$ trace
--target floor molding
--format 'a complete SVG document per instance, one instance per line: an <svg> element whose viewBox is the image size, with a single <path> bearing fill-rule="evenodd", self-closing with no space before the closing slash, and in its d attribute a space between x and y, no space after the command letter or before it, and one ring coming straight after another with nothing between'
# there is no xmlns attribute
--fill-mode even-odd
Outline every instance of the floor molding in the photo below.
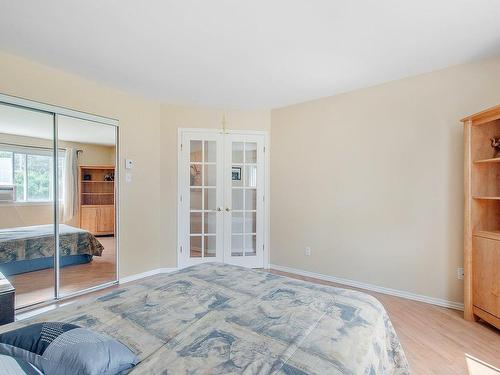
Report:
<svg viewBox="0 0 500 375"><path fill-rule="evenodd" d="M456 302L438 298L421 295L410 292L389 288L342 278L312 272L294 268L272 264L270 264L270 268L279 271L286 272L336 283L353 287L367 290L408 299L431 304L443 307L459 310L465 309L463 303Z"/></svg>
<svg viewBox="0 0 500 375"><path fill-rule="evenodd" d="M168 273L172 272L177 271L177 268L157 268L159 269L155 269L148 271L144 272L123 277L119 279L119 284L123 284L141 279L147 277L157 275L157 274Z"/></svg>

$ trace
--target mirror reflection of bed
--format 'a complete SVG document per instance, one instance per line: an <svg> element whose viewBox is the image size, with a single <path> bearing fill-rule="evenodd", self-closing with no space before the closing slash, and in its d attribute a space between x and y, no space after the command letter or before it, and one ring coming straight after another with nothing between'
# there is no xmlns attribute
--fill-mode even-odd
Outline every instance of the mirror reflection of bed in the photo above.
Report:
<svg viewBox="0 0 500 375"><path fill-rule="evenodd" d="M80 264L63 266L61 269L61 292L67 294L75 292L111 281L115 279L115 237L97 238L105 248L100 257L96 256L90 261ZM16 289L16 307L28 306L34 303L53 298L54 292L54 271L52 267L41 270L21 273L16 275L6 276Z"/></svg>
<svg viewBox="0 0 500 375"><path fill-rule="evenodd" d="M52 115L21 108L0 105L0 270L16 289L16 308L53 299L55 280L54 255L55 250L54 219L54 187L53 148L54 136ZM115 213L115 158L116 144L114 127L73 118L60 116L58 123L58 180L60 272L60 296L66 295L116 280Z"/></svg>

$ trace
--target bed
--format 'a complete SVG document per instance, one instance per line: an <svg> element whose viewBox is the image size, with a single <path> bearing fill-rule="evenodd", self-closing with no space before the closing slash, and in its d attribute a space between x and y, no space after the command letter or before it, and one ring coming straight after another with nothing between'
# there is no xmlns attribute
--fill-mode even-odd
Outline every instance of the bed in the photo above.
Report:
<svg viewBox="0 0 500 375"><path fill-rule="evenodd" d="M54 227L51 223L50 225L43 225L0 229L0 272L7 276L49 268L53 268L54 258ZM103 246L92 234L87 231L64 224L59 224L60 252L61 256L60 261L61 268L68 265L87 263L91 261L93 256L101 256L103 250Z"/></svg>
<svg viewBox="0 0 500 375"><path fill-rule="evenodd" d="M361 292L319 285L288 278L262 271L215 263L206 263L168 274L160 274L131 284L123 285L100 297L66 306L30 319L0 327L0 333L35 322L58 321L71 323L109 335L119 340L135 352L140 361L130 374L278 374L282 375L327 374L409 374L408 363L394 329L382 305L374 298Z"/></svg>

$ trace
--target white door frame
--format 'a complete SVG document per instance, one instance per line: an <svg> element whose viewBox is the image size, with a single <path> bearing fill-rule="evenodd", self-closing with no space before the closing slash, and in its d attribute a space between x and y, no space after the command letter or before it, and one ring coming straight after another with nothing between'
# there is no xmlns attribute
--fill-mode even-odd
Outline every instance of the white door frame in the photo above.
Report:
<svg viewBox="0 0 500 375"><path fill-rule="evenodd" d="M215 129L193 128L178 128L178 146L177 157L178 161L177 172L177 249L176 253L177 257L177 268L186 267L180 263L181 253L181 241L183 230L181 223L182 216L181 207L182 175L182 157L181 153L182 141L182 137L184 133L198 133L229 134L252 135L264 135L264 174L265 178L264 185L264 229L263 238L264 243L263 260L262 268L268 269L270 264L270 239L269 235L270 231L270 183L269 185L270 171L269 142L269 134L267 131L255 130L229 130Z"/></svg>

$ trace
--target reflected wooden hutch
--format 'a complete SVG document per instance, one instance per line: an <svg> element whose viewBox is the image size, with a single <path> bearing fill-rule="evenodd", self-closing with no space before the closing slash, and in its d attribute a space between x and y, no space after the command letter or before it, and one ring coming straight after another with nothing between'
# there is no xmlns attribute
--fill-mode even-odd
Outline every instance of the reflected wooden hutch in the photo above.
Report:
<svg viewBox="0 0 500 375"><path fill-rule="evenodd" d="M113 235L115 232L115 183L114 179L115 171L115 167L108 165L93 166L87 165L80 166L79 180L80 184L79 195L80 208L79 212L80 218L80 227L90 232L95 235Z"/></svg>

